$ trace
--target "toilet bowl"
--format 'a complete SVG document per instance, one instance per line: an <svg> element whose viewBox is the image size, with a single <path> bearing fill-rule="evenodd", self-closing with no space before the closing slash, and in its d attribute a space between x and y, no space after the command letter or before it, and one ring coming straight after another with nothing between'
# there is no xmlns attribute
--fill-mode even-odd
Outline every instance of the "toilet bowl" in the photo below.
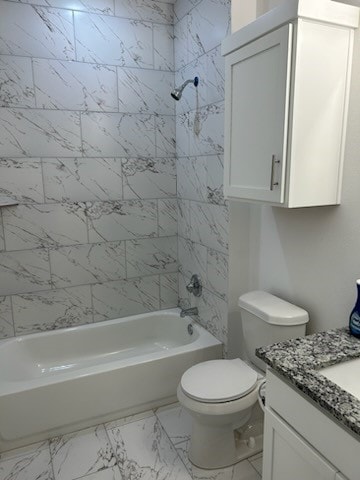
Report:
<svg viewBox="0 0 360 480"><path fill-rule="evenodd" d="M262 405L259 392L264 383L265 364L255 356L255 349L264 345L304 335L308 316L306 311L266 292L256 291L244 295L239 299L244 340L248 353L249 363L237 358L230 360L212 360L195 365L185 372L178 386L177 393L179 402L192 416L192 431L189 450L189 460L196 466L206 469L214 469L229 466L262 451ZM240 355L242 341L239 341L238 355Z"/></svg>
<svg viewBox="0 0 360 480"><path fill-rule="evenodd" d="M187 370L183 376L177 390L178 400L191 415L193 420L189 454L190 461L196 466L209 469L226 467L257 453L262 450L262 438L256 438L249 435L241 441L236 441L236 436L234 432L248 423L254 407L258 401L258 389L264 378L239 358L233 360L217 360L204 362L196 365Z"/></svg>

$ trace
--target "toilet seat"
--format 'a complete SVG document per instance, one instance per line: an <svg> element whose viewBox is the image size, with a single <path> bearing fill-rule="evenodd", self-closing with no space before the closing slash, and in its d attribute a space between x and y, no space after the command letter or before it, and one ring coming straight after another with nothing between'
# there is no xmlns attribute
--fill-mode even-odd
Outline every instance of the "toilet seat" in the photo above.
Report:
<svg viewBox="0 0 360 480"><path fill-rule="evenodd" d="M238 400L253 391L257 384L258 376L253 369L240 359L232 360L214 360L200 363L192 367L185 372L181 379L180 385L183 392L186 396L194 400L204 403L216 404Z"/></svg>

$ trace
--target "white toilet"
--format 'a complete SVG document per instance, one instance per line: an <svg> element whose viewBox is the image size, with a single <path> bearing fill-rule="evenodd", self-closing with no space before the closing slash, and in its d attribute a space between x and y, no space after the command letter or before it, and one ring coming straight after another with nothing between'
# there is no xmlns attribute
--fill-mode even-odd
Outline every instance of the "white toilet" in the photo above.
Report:
<svg viewBox="0 0 360 480"><path fill-rule="evenodd" d="M194 465L207 469L221 468L238 462L262 450L262 420L257 431L252 420L254 410L258 403L258 393L260 385L265 381L261 373L265 371L265 364L255 356L255 348L305 335L306 324L309 320L308 313L304 310L264 291L254 291L241 296L239 300L244 341L247 355L247 363L239 358L232 360L216 360L200 363L187 370L183 375L177 390L178 400L192 417L192 432L189 453L189 458ZM238 356L241 355L241 337L236 343Z"/></svg>

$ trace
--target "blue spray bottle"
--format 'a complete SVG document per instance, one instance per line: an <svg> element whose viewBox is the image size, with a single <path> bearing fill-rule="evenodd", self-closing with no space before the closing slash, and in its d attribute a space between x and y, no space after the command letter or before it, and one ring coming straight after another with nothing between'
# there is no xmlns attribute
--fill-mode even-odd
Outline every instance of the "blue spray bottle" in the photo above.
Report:
<svg viewBox="0 0 360 480"><path fill-rule="evenodd" d="M360 338L360 279L358 279L356 283L357 285L357 300L355 305L350 315L349 323L350 333L356 337Z"/></svg>

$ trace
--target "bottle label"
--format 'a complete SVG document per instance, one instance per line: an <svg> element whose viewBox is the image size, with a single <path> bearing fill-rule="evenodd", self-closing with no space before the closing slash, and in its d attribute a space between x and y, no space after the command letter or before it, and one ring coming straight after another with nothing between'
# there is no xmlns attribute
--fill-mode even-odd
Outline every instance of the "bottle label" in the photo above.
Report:
<svg viewBox="0 0 360 480"><path fill-rule="evenodd" d="M359 334L360 334L360 317L358 312L356 311L351 315L350 320L350 328L352 332L352 333Z"/></svg>

